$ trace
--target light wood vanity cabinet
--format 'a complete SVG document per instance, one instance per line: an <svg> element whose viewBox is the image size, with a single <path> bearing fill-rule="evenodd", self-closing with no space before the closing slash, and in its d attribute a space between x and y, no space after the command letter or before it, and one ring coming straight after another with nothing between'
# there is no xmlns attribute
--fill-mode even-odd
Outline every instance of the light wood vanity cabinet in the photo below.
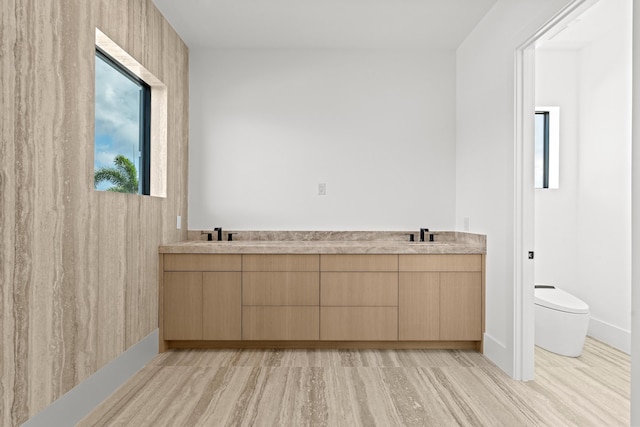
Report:
<svg viewBox="0 0 640 427"><path fill-rule="evenodd" d="M242 324L242 340L272 341L289 340L317 340L319 336L319 255L243 255Z"/></svg>
<svg viewBox="0 0 640 427"><path fill-rule="evenodd" d="M194 340L198 340L202 339L202 295L203 289L201 272L164 272L164 311L163 315L164 329L164 338L170 340L179 339Z"/></svg>
<svg viewBox="0 0 640 427"><path fill-rule="evenodd" d="M203 327L203 340L235 340L240 339L241 333L241 274L237 272L203 272L203 293L202 297Z"/></svg>
<svg viewBox="0 0 640 427"><path fill-rule="evenodd" d="M163 262L163 280L161 330L163 340L240 340L241 333L241 255L165 254Z"/></svg>
<svg viewBox="0 0 640 427"><path fill-rule="evenodd" d="M161 351L173 347L223 346L261 345L260 341L269 343L291 341L308 346L349 346L368 341L372 346L393 347L481 348L484 328L484 255L335 254L318 255L296 254L161 254L160 311L160 333Z"/></svg>
<svg viewBox="0 0 640 427"><path fill-rule="evenodd" d="M436 272L400 272L399 277L399 340L417 341L428 340L440 340L440 274Z"/></svg>
<svg viewBox="0 0 640 427"><path fill-rule="evenodd" d="M483 255L399 255L399 340L474 341L482 341L483 328Z"/></svg>
<svg viewBox="0 0 640 427"><path fill-rule="evenodd" d="M441 272L440 277L440 340L453 341L480 341L482 337L482 277L480 272Z"/></svg>
<svg viewBox="0 0 640 427"><path fill-rule="evenodd" d="M320 318L320 339L327 341L393 341L398 339L398 255L321 255L320 261L321 269Z"/></svg>

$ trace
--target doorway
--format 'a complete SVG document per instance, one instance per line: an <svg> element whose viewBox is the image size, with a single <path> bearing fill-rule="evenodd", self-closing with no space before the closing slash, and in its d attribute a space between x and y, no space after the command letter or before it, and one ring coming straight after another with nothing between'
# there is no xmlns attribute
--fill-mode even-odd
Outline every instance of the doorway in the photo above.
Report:
<svg viewBox="0 0 640 427"><path fill-rule="evenodd" d="M562 138L561 151L551 154L557 161L554 166L562 166L562 182L555 181L549 188L540 188L536 180L535 201L535 282L552 284L587 303L590 308L589 336L628 353L630 349L631 297L631 64L631 0L600 0L550 40L539 43L536 47L536 110L544 110L546 105L554 105L558 110L557 117L548 117Z"/></svg>
<svg viewBox="0 0 640 427"><path fill-rule="evenodd" d="M521 380L533 380L535 368L533 282L551 282L584 300L593 307L589 335L630 354L631 294L631 3L596 0L573 2L517 50L516 125L517 240L516 285L515 374ZM559 117L563 120L562 181L555 189L534 189L534 142L533 117L543 104L561 106ZM592 229L607 230L606 235L591 234ZM535 244L535 263L530 261ZM593 317L594 307L599 318Z"/></svg>
<svg viewBox="0 0 640 427"><path fill-rule="evenodd" d="M534 379L535 372L534 285L535 279L534 258L535 231L534 140L535 90L535 50L537 45L556 36L578 17L597 2L597 0L575 0L562 10L516 50L516 60L515 145L515 235L514 274L514 378L526 381Z"/></svg>

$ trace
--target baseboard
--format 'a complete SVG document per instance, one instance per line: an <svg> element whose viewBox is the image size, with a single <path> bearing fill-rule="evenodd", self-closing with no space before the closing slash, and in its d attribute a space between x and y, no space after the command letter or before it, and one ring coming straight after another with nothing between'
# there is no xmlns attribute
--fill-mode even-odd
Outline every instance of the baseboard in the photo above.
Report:
<svg viewBox="0 0 640 427"><path fill-rule="evenodd" d="M627 354L631 354L631 332L596 318L590 316L588 330L587 334L591 337L596 339L622 351Z"/></svg>
<svg viewBox="0 0 640 427"><path fill-rule="evenodd" d="M513 361L512 363L513 356L511 352L507 350L507 347L502 343L485 332L484 337L484 349L483 354L497 366L510 376L512 379L514 375L513 368Z"/></svg>
<svg viewBox="0 0 640 427"><path fill-rule="evenodd" d="M69 426L76 424L85 417L102 402L151 360L158 352L158 331L157 329L127 350L113 361L99 370L41 411L21 426L26 427L46 427Z"/></svg>

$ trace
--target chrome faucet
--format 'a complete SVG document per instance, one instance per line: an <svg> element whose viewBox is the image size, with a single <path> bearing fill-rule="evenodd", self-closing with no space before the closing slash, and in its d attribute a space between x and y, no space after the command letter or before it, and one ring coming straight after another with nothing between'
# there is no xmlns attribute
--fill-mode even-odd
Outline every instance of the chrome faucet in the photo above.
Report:
<svg viewBox="0 0 640 427"><path fill-rule="evenodd" d="M429 229L427 228L420 228L420 242L424 242L425 240L425 232L429 232Z"/></svg>

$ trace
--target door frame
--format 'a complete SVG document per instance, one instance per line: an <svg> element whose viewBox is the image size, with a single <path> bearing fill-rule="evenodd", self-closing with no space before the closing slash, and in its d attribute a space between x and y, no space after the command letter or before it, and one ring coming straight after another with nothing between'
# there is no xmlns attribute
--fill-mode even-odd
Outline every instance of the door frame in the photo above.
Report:
<svg viewBox="0 0 640 427"><path fill-rule="evenodd" d="M514 286L513 375L515 379L526 381L533 380L535 373L535 350L534 339L535 335L534 300L534 261L529 258L529 253L534 251L535 244L534 237L535 228L534 141L535 85L535 49L539 43L552 38L599 0L574 0L562 9L515 50L515 119L514 180Z"/></svg>

